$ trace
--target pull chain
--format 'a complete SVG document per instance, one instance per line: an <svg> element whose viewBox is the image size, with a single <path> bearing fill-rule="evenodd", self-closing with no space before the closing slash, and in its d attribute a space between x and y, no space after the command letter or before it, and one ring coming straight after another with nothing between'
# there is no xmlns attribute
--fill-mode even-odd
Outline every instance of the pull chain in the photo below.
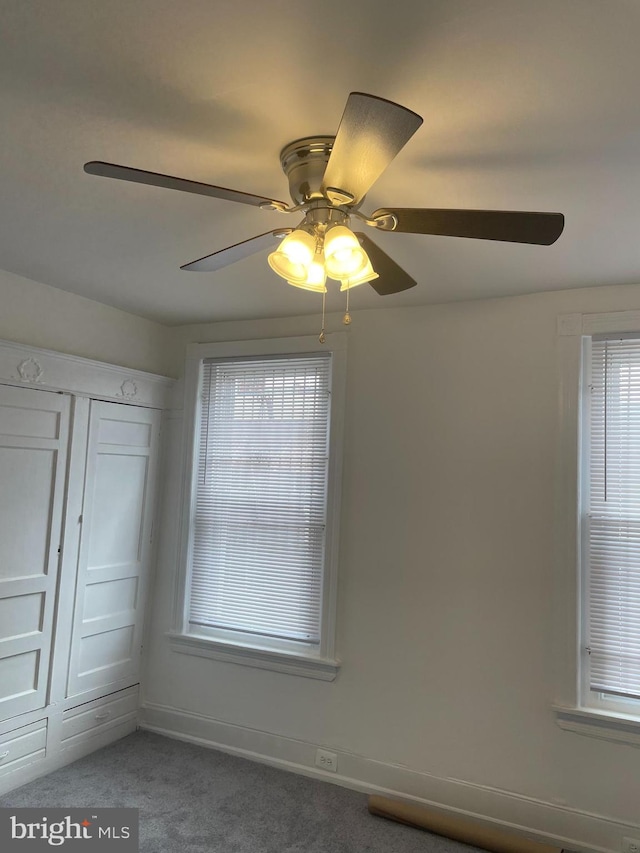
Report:
<svg viewBox="0 0 640 853"><path fill-rule="evenodd" d="M352 321L351 316L349 312L349 298L350 288L348 287L346 291L346 308L345 313L343 319L343 325L350 325Z"/></svg>
<svg viewBox="0 0 640 853"><path fill-rule="evenodd" d="M325 337L325 309L326 291L326 287L322 294L322 327L321 332L318 339L320 343L325 343L326 338Z"/></svg>

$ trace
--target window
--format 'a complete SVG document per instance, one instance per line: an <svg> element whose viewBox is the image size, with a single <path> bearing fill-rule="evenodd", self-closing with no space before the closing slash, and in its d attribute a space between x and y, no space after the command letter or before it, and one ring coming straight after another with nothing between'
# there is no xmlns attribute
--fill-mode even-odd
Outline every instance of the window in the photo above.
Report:
<svg viewBox="0 0 640 853"><path fill-rule="evenodd" d="M556 692L553 705L559 727L592 737L640 745L640 311L599 314L571 314L558 316L559 416L556 495L557 549L554 613Z"/></svg>
<svg viewBox="0 0 640 853"><path fill-rule="evenodd" d="M343 337L330 335L323 346L314 338L194 346L190 360L194 430L188 451L191 467L184 554L186 569L177 630L172 635L175 649L329 680L335 677L334 638L337 534L342 401L344 384Z"/></svg>
<svg viewBox="0 0 640 853"><path fill-rule="evenodd" d="M583 596L582 645L584 651L583 700L585 705L640 714L640 337L605 337L589 340L585 348L583 394L583 448L582 547Z"/></svg>

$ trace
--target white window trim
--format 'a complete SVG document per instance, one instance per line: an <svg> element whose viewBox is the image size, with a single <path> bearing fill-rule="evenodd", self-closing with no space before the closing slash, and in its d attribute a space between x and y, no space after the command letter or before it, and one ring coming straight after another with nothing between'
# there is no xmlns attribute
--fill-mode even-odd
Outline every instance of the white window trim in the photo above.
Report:
<svg viewBox="0 0 640 853"><path fill-rule="evenodd" d="M597 314L564 314L557 317L559 392L559 417L557 438L556 521L556 588L554 614L554 647L556 652L555 699L552 705L558 725L563 729L588 736L640 746L640 713L626 713L621 703L598 703L592 699L584 678L584 668L581 638L584 613L580 566L580 504L583 485L580 481L582 382L582 361L590 337L597 334L640 332L640 310Z"/></svg>
<svg viewBox="0 0 640 853"><path fill-rule="evenodd" d="M335 648L340 507L344 410L346 382L346 333L327 334L325 343L321 344L316 336L200 344L188 346L185 372L184 429L182 468L184 472L178 572L173 627L168 636L173 651L328 681L335 679L340 665ZM325 564L320 645L312 650L304 644L264 640L260 641L248 636L245 643L239 638L222 639L218 631L215 636L189 631L188 612L191 557L192 523L195 501L195 465L198 431L198 399L203 359L255 356L290 355L309 352L332 353L332 386Z"/></svg>

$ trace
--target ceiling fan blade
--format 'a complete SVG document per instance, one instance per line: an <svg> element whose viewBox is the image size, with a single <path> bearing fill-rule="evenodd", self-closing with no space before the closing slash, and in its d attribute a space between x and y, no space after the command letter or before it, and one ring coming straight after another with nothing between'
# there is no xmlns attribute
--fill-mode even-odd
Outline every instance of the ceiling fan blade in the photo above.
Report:
<svg viewBox="0 0 640 853"><path fill-rule="evenodd" d="M217 251L181 267L182 270L200 272L211 272L234 263L260 251L271 247L294 229L287 228L268 232Z"/></svg>
<svg viewBox="0 0 640 853"><path fill-rule="evenodd" d="M339 203L359 203L370 188L424 121L419 115L393 102L364 93L354 92L349 95L323 179L323 187L329 198Z"/></svg>
<svg viewBox="0 0 640 853"><path fill-rule="evenodd" d="M268 198L231 189L166 175L100 161L92 161L84 164L84 171L89 174L186 192L257 206L273 204L286 207L285 203Z"/></svg>
<svg viewBox="0 0 640 853"><path fill-rule="evenodd" d="M360 232L355 232L358 239L369 257L374 270L378 273L379 278L369 282L379 295L389 295L401 292L412 287L416 286L417 282L407 273L375 243L366 235Z"/></svg>
<svg viewBox="0 0 640 853"><path fill-rule="evenodd" d="M551 245L557 240L564 228L564 216L560 213L479 210L431 209L409 208L385 208L373 212L372 218L379 221L382 230L410 233L461 237L544 245Z"/></svg>

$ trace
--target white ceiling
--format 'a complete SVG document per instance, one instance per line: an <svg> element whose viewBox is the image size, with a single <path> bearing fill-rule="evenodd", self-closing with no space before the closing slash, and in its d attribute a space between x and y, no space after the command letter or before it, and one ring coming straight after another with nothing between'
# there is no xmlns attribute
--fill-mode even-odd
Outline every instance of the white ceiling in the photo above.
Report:
<svg viewBox="0 0 640 853"><path fill-rule="evenodd" d="M277 154L286 143L301 136L335 133L349 91L364 91L394 100L423 115L425 123L369 193L364 212L386 205L556 211L566 214L566 229L556 245L543 247L430 236L375 234L377 242L418 281L418 287L392 297L378 297L368 285L353 291L352 307L400 306L596 285L640 283L640 4L634 0L332 0L317 3L276 0L5 0L1 3L0 96L0 268L169 324L310 313L320 297L288 286L269 270L264 253L212 274L181 273L180 265L270 229L295 223L294 218L238 204L86 175L81 168L86 160L104 160L285 199L289 197ZM328 307L338 308L338 294L331 294Z"/></svg>

